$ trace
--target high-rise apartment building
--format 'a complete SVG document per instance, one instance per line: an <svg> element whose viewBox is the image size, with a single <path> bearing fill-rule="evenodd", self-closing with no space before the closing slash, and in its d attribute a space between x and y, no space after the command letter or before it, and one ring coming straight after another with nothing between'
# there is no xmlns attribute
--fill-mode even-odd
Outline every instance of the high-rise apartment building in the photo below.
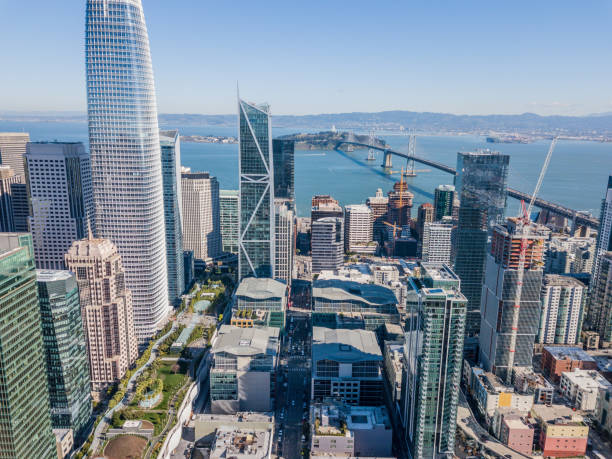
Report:
<svg viewBox="0 0 612 459"><path fill-rule="evenodd" d="M14 172L10 166L4 166L0 165L0 232L15 232L13 196L12 195L13 184L25 184L24 175L15 175Z"/></svg>
<svg viewBox="0 0 612 459"><path fill-rule="evenodd" d="M240 227L239 214L239 205L240 199L238 190L219 190L219 197L220 219L220 227L222 242L222 250L226 253L238 254L239 251L238 246Z"/></svg>
<svg viewBox="0 0 612 459"><path fill-rule="evenodd" d="M0 458L21 458L34 457L48 459L57 459L55 438L52 432L47 375L43 344L41 318L36 281L36 273L31 235L22 233L1 233L0 238L0 314L2 321L0 328L0 403L3 413L0 419L2 438L0 442Z"/></svg>
<svg viewBox="0 0 612 459"><path fill-rule="evenodd" d="M466 330L466 338L474 338L479 334L481 316L480 312L481 298L489 235L492 227L502 222L506 205L507 183L509 156L487 150L485 151L458 153L457 161L456 190L460 197L460 203L454 268L461 281L462 292L468 300Z"/></svg>
<svg viewBox="0 0 612 459"><path fill-rule="evenodd" d="M29 219L29 228L33 238L35 258L37 267L43 269L65 269L64 257L73 242L86 236L89 226L93 227L93 203L90 161L82 143L43 143L27 143L26 164L26 176L31 212Z"/></svg>
<svg viewBox="0 0 612 459"><path fill-rule="evenodd" d="M312 266L312 273L318 273L323 270L334 270L338 269L343 265L344 259L344 240L343 219L336 217L325 217L312 222L311 229L311 244Z"/></svg>
<svg viewBox="0 0 612 459"><path fill-rule="evenodd" d="M388 192L388 211L387 218L389 223L397 225L399 227L410 225L411 221L411 213L413 198L414 197L413 193L409 192L407 183L401 181L395 183L393 186L393 191Z"/></svg>
<svg viewBox="0 0 612 459"><path fill-rule="evenodd" d="M274 170L269 106L265 105L258 106L239 99L239 133L240 215L239 254L238 266L240 279L251 276L258 277L274 277L274 250L275 246L274 211Z"/></svg>
<svg viewBox="0 0 612 459"><path fill-rule="evenodd" d="M293 260L295 240L295 217L291 207L292 201L289 201L276 199L275 210L275 269L274 267L275 278L283 280L287 286L291 284L293 272Z"/></svg>
<svg viewBox="0 0 612 459"><path fill-rule="evenodd" d="M421 277L409 279L410 289L406 303L407 313L404 349L402 391L400 402L401 417L404 429L404 439L413 458L437 458L445 454L453 454L456 428L457 409L463 357L463 347L467 300L461 293L459 279L446 264L421 263Z"/></svg>
<svg viewBox="0 0 612 459"><path fill-rule="evenodd" d="M385 225L388 209L388 197L384 195L382 189L378 187L375 196L367 198L366 205L372 210L373 228L373 237L375 241L382 243L385 231Z"/></svg>
<svg viewBox="0 0 612 459"><path fill-rule="evenodd" d="M426 223L430 223L434 221L434 206L430 203L423 203L418 207L417 223L416 228L419 239L422 241L423 237L424 227Z"/></svg>
<svg viewBox="0 0 612 459"><path fill-rule="evenodd" d="M117 246L125 268L125 281L133 297L134 317L137 340L144 345L166 322L169 311L166 249L161 159L156 97L148 36L141 0L86 0L86 59L89 135L96 221L96 236L110 239Z"/></svg>
<svg viewBox="0 0 612 459"><path fill-rule="evenodd" d="M338 201L329 195L316 195L312 198L311 205L311 223L321 218L334 217L343 218L344 215L342 207L338 203Z"/></svg>
<svg viewBox="0 0 612 459"><path fill-rule="evenodd" d="M480 349L480 359L484 369L493 373L503 379L508 379L508 367L510 363L510 352L514 353L512 366L521 367L532 366L533 348L540 322L544 246L550 232L546 227L534 223L524 226L522 234L517 230L517 218L508 218L505 224L494 226L490 253L487 257L486 273L481 306L482 316L479 339ZM518 284L521 244L526 244L522 293L520 297L518 329L513 330L513 314L517 307L515 303L515 294ZM516 334L515 350L511 349L512 333Z"/></svg>
<svg viewBox="0 0 612 459"><path fill-rule="evenodd" d="M92 412L92 405L89 364L82 321L78 286L74 275L68 271L50 270L37 270L38 293L40 304L43 334L43 341L47 365L47 377L49 385L52 427L56 429L72 429L76 438L82 437Z"/></svg>
<svg viewBox="0 0 612 459"><path fill-rule="evenodd" d="M293 203L295 199L294 178L294 167L295 145L293 140L277 139L273 139L273 153L274 175L274 198L287 200L290 205L290 210L293 210Z"/></svg>
<svg viewBox="0 0 612 459"><path fill-rule="evenodd" d="M370 247L373 240L373 224L372 211L367 205L359 204L345 206L344 233L345 231L344 242L344 248L346 252L364 252ZM375 243L373 248L375 249Z"/></svg>
<svg viewBox="0 0 612 459"><path fill-rule="evenodd" d="M601 340L607 343L612 342L612 251L605 253L600 257L598 275L595 284L591 284L588 317L589 327L599 333Z"/></svg>
<svg viewBox="0 0 612 459"><path fill-rule="evenodd" d="M94 239L91 235L86 239L75 241L66 255L66 265L71 272L75 273L79 291L82 317L89 356L91 381L93 394L95 398L111 384L123 377L125 373L138 356L131 292L126 287L125 274L117 247L109 239Z"/></svg>
<svg viewBox="0 0 612 459"><path fill-rule="evenodd" d="M160 131L160 140L163 186L164 211L165 223L167 265L168 277L168 289L169 301L173 304L178 304L184 289L184 283L182 216L181 172L180 157L180 137L177 130L171 131Z"/></svg>
<svg viewBox="0 0 612 459"><path fill-rule="evenodd" d="M441 220L444 216L453 216L453 208L456 196L455 186L451 185L439 185L434 192L434 221Z"/></svg>
<svg viewBox="0 0 612 459"><path fill-rule="evenodd" d="M14 171L15 175L24 175L24 158L26 151L26 144L31 140L28 133L13 132L0 132L0 163L4 166L9 166Z"/></svg>
<svg viewBox="0 0 612 459"><path fill-rule="evenodd" d="M542 344L551 344L572 345L579 344L584 312L584 306L586 298L586 286L578 280L572 277L550 274L543 277L541 298L542 308L538 338L538 342Z"/></svg>
<svg viewBox="0 0 612 459"><path fill-rule="evenodd" d="M184 249L193 251L195 259L202 263L218 258L221 254L221 239L219 193L219 185L216 177L212 176L207 172L183 172L181 177L182 197L183 232L183 243Z"/></svg>
<svg viewBox="0 0 612 459"><path fill-rule="evenodd" d="M424 263L442 263L450 265L451 261L454 226L452 222L440 221L438 222L425 223L421 243L421 257Z"/></svg>

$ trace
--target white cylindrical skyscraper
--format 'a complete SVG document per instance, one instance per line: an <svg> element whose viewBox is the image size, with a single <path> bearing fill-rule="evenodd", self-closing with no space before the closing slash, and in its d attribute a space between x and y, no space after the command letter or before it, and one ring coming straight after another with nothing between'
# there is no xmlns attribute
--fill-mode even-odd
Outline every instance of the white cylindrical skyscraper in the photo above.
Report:
<svg viewBox="0 0 612 459"><path fill-rule="evenodd" d="M125 269L127 286L133 295L134 321L138 341L142 344L152 337L166 322L169 310L161 163L156 97L146 24L140 0L88 0L86 15L86 59L89 132L97 236L110 239L118 247Z"/></svg>

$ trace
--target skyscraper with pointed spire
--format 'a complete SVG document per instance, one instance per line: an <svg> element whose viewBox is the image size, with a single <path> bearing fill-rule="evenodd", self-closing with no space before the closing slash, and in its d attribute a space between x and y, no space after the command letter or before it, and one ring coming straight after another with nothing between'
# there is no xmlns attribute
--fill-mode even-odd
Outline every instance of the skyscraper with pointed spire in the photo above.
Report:
<svg viewBox="0 0 612 459"><path fill-rule="evenodd" d="M275 222L274 215L274 175L269 106L248 103L239 99L239 149L240 201L239 266L239 277L274 277Z"/></svg>
<svg viewBox="0 0 612 459"><path fill-rule="evenodd" d="M127 286L133 295L134 318L137 340L142 344L152 337L165 323L169 312L161 160L156 98L147 30L141 0L88 0L86 10L86 58L89 134L97 236L109 239L117 246L125 268Z"/></svg>

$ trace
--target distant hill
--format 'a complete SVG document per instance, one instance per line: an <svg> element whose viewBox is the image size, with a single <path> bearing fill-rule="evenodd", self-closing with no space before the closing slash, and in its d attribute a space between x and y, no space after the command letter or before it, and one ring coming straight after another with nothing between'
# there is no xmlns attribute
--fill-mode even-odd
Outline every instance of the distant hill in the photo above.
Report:
<svg viewBox="0 0 612 459"><path fill-rule="evenodd" d="M442 132L464 132L485 133L490 131L545 135L558 134L577 136L590 135L612 136L612 113L583 116L543 116L531 113L515 115L458 115L438 113L401 111L387 111L375 113L360 112L310 115L273 115L273 127L320 129L328 129L334 126L338 129L346 130L375 128L396 130L401 128L423 132L437 133ZM160 114L160 121L167 124L186 125L213 125L236 126L236 115L220 115Z"/></svg>
<svg viewBox="0 0 612 459"><path fill-rule="evenodd" d="M328 130L333 126L340 130L399 129L413 130L428 133L454 133L458 132L485 133L490 131L542 135L562 134L564 135L612 138L612 113L605 113L582 116L543 116L531 113L512 115L459 115L439 113L402 111L397 110L373 113L361 112L308 115L273 115L273 126L277 127L301 129ZM158 116L162 124L180 126L236 126L237 115L163 114ZM38 112L29 114L12 112L0 113L0 120L21 121L86 121L85 113Z"/></svg>

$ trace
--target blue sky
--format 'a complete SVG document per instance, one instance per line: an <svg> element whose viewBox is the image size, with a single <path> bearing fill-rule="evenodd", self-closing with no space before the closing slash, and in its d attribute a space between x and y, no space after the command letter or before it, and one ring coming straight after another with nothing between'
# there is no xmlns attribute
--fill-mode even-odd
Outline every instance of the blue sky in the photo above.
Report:
<svg viewBox="0 0 612 459"><path fill-rule="evenodd" d="M274 114L299 114L359 111L408 110L473 114L534 112L542 114L581 114L612 111L612 42L611 35L612 3L604 0L558 1L433 1L341 0L275 1L143 0L149 31L160 113L234 113L236 80L240 81L241 95L251 100L270 102ZM85 110L84 35L85 0L0 0L0 110Z"/></svg>

